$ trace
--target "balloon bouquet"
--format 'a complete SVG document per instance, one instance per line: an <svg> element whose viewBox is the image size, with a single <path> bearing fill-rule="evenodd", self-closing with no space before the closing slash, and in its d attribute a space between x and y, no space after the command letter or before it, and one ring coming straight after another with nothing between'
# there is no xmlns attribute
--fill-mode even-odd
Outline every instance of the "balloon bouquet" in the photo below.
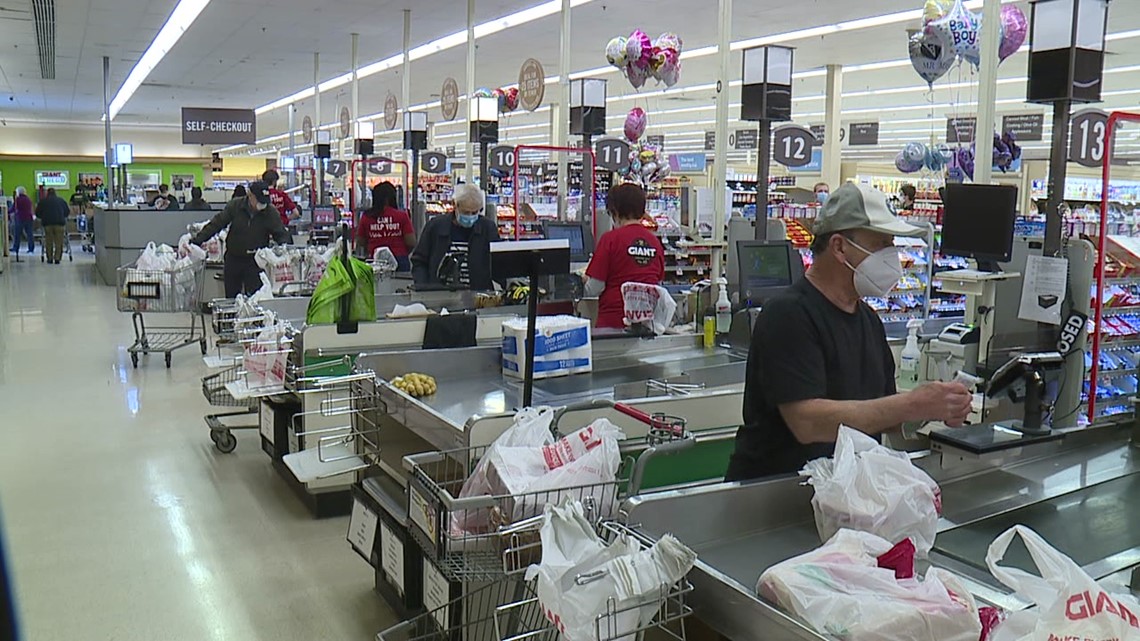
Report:
<svg viewBox="0 0 1140 641"><path fill-rule="evenodd" d="M679 36L671 32L662 33L654 42L643 30L635 29L628 37L618 36L611 39L607 45L605 53L607 61L612 65L620 69L635 89L640 89L650 77L669 87L675 86L679 79L681 66L680 59L683 43Z"/></svg>
<svg viewBox="0 0 1140 641"><path fill-rule="evenodd" d="M624 136L630 145L629 165L618 172L626 181L634 182L646 187L658 182L670 175L671 171L668 161L656 146L641 142L647 123L647 115L641 107L633 107L627 115L623 129Z"/></svg>
<svg viewBox="0 0 1140 641"><path fill-rule="evenodd" d="M517 87L513 87L508 89L497 88L490 93L498 100L498 108L500 113L507 113L515 111L519 105L519 91Z"/></svg>
<svg viewBox="0 0 1140 641"><path fill-rule="evenodd" d="M959 59L976 67L980 64L980 38L982 26L982 14L968 11L961 0L926 0L923 9L923 28L909 31L908 46L909 57L916 72L933 88L933 83L947 73ZM896 168L905 173L913 173L925 169L934 172L946 170L951 181L973 176L975 146L951 148L944 144L929 146L917 142L907 143L895 157ZM1017 52L1024 42L1027 34L1028 22L1022 10L1013 4L1002 5L998 54L1000 63ZM1008 170L1022 152L1009 132L1002 135L995 134L994 165L1004 172Z"/></svg>

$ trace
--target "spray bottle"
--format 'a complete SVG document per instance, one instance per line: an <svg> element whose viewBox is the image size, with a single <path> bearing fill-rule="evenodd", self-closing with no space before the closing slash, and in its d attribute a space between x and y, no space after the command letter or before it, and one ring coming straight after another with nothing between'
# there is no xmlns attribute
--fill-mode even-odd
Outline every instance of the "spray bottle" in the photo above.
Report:
<svg viewBox="0 0 1140 641"><path fill-rule="evenodd" d="M924 322L920 319L910 319L907 324L908 334L905 346L901 352L900 371L898 386L899 390L909 390L917 386L919 377L919 365L921 357L921 351L918 344L918 332Z"/></svg>
<svg viewBox="0 0 1140 641"><path fill-rule="evenodd" d="M727 280L724 276L717 278L717 284L719 287L719 294L715 305L716 321L716 329L718 333L723 334L728 333L731 325L732 307L728 295Z"/></svg>

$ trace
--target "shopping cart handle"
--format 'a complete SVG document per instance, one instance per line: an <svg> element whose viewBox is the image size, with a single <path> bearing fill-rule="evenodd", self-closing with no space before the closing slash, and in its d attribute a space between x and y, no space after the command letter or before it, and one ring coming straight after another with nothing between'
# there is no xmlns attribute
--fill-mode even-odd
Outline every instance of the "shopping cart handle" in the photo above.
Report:
<svg viewBox="0 0 1140 641"><path fill-rule="evenodd" d="M414 619L409 619L396 624L376 634L376 641L391 641L395 639L399 639L406 638L405 632L414 627Z"/></svg>
<svg viewBox="0 0 1140 641"><path fill-rule="evenodd" d="M641 410L620 402L613 403L613 408L617 411L643 423L652 426L652 419L649 414Z"/></svg>
<svg viewBox="0 0 1140 641"><path fill-rule="evenodd" d="M556 409L552 425L556 429L562 416L570 412L585 411L597 409L611 408L634 419L647 425L652 425L651 416L646 412L623 403L617 402L607 399L594 399L586 401L572 403Z"/></svg>
<svg viewBox="0 0 1140 641"><path fill-rule="evenodd" d="M657 456L673 454L693 447L696 443L696 439L692 434L688 434L684 438L655 445L648 448L637 458L631 473L627 491L629 496L635 496L640 493L644 477L645 469L650 461Z"/></svg>
<svg viewBox="0 0 1140 641"><path fill-rule="evenodd" d="M403 458L403 465L406 470L412 471L417 467L438 463L444 460L446 456L441 452L435 451L406 455Z"/></svg>

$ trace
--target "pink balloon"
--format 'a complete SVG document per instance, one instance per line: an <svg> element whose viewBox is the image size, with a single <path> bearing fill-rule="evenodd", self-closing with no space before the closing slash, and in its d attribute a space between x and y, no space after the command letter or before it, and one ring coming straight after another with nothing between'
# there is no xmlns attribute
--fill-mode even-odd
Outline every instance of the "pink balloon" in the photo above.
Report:
<svg viewBox="0 0 1140 641"><path fill-rule="evenodd" d="M649 73L647 68L636 66L631 62L625 67L625 71L627 78L632 86L636 89L640 89L645 83L649 76Z"/></svg>
<svg viewBox="0 0 1140 641"><path fill-rule="evenodd" d="M1012 4L1002 6L1001 14L1002 36L999 51L999 59L1003 61L1015 53L1025 41L1028 27L1028 23L1026 17L1020 8Z"/></svg>
<svg viewBox="0 0 1140 641"><path fill-rule="evenodd" d="M640 29L636 29L630 35L626 43L627 64L633 66L644 69L648 66L652 48L652 42L648 35Z"/></svg>
<svg viewBox="0 0 1140 641"><path fill-rule="evenodd" d="M666 62L657 74L658 78L668 87L673 87L679 80L681 66L679 62L669 62L667 59Z"/></svg>
<svg viewBox="0 0 1140 641"><path fill-rule="evenodd" d="M624 133L627 139L632 142L636 141L641 137L645 130L647 123L647 116L644 110L639 107L634 107L628 113L624 125Z"/></svg>

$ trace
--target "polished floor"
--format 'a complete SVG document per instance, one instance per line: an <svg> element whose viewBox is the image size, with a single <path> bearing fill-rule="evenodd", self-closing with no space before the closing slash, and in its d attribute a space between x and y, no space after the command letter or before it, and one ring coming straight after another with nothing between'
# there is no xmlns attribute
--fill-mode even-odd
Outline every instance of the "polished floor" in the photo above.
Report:
<svg viewBox="0 0 1140 641"><path fill-rule="evenodd" d="M0 277L0 516L14 573L23 638L29 641L330 640L366 640L394 620L372 587L371 570L344 541L348 518L313 520L258 447L256 433L242 432L234 454L216 454L201 418L209 408L200 391L200 378L208 373L195 346L176 352L171 370L155 355L133 371L126 348L134 340L129 315L116 312L114 289L98 283L93 259L76 249L75 262L52 266L34 260L9 264Z"/></svg>

